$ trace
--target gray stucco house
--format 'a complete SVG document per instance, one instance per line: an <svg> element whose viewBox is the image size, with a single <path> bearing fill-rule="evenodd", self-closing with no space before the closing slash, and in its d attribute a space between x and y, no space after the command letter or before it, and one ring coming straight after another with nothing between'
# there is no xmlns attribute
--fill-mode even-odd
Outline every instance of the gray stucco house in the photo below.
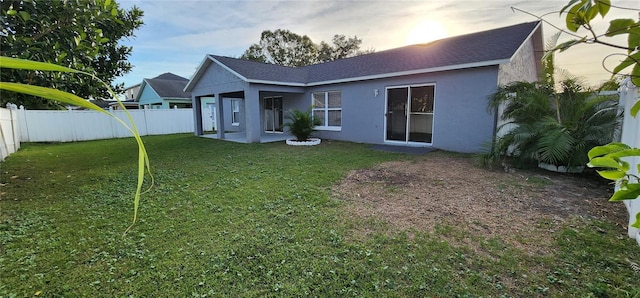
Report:
<svg viewBox="0 0 640 298"><path fill-rule="evenodd" d="M496 133L497 111L488 110L488 96L499 86L515 81L536 81L542 72L543 39L541 22L532 22L438 40L430 43L407 46L309 66L293 68L208 54L184 89L192 95L196 135L203 135L201 105L202 100L216 98L217 122L217 138L235 140L249 143L273 140L275 136L286 136L287 132L282 126L284 113L291 109L305 110L313 106L313 115L322 121L316 135L322 138L376 144L415 146L431 146L445 150L461 152L479 152L484 143L491 140Z"/></svg>

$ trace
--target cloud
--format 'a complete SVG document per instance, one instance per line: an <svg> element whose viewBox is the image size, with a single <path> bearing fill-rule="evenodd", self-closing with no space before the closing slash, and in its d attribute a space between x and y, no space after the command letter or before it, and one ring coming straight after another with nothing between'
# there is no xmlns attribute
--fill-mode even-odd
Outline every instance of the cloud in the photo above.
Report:
<svg viewBox="0 0 640 298"><path fill-rule="evenodd" d="M234 1L120 0L122 7L139 6L144 12L144 27L137 32L137 38L125 43L134 47L134 53L131 59L136 66L134 73L152 69L161 72L193 70L207 53L237 57L253 43L258 43L262 30L287 29L299 34L307 35L315 42L330 41L334 34L355 35L363 40L362 47L382 50L402 46L406 43L406 37L420 21L430 19L444 23L450 35L459 35L536 20L534 16L511 10L512 5L536 16L559 10L568 1L558 0L526 1L522 0L450 0L428 1L384 0L358 1L330 0L320 1ZM573 60L590 61L601 70L599 57L610 49L592 46L586 55L581 51L579 56L572 54L559 55L559 64L569 63ZM563 28L565 22L555 12L544 17ZM621 11L615 12L612 8L611 15L635 18L637 14ZM637 7L637 0L623 0L615 3L622 6ZM546 24L543 31L549 37L556 30ZM606 30L606 23L597 28Z"/></svg>

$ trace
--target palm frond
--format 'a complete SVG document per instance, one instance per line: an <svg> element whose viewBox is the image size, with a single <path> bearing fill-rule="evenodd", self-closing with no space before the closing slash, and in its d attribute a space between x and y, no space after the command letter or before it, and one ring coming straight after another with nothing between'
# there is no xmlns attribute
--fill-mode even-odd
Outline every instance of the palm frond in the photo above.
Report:
<svg viewBox="0 0 640 298"><path fill-rule="evenodd" d="M575 140L569 133L567 130L560 128L548 131L546 134L541 137L539 141L538 154L539 161L556 165L562 165L570 159L572 152L574 148Z"/></svg>

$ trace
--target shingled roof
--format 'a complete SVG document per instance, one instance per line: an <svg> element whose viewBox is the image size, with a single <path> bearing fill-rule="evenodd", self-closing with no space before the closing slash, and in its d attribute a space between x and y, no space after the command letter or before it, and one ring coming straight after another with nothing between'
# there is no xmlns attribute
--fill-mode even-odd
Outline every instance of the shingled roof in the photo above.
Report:
<svg viewBox="0 0 640 298"><path fill-rule="evenodd" d="M418 44L317 64L301 67L288 67L214 55L209 54L185 89L189 90L192 82L197 81L208 64L215 63L232 72L242 79L248 82L298 86L308 86L397 76L502 64L508 63L518 50L541 24L537 21L442 39L424 44Z"/></svg>
<svg viewBox="0 0 640 298"><path fill-rule="evenodd" d="M189 92L185 92L184 89L189 81L188 79L179 76L171 73L165 73L151 79L144 79L144 83L145 82L162 98L181 98L190 99L191 95Z"/></svg>

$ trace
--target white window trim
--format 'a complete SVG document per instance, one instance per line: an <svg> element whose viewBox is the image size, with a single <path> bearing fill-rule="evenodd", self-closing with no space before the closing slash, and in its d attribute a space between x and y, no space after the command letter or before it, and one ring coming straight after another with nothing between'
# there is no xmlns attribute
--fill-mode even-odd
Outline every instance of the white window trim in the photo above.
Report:
<svg viewBox="0 0 640 298"><path fill-rule="evenodd" d="M240 126L239 119L233 119L235 118L239 118L240 116L240 106L241 100L237 99L234 99L230 102L232 102L232 121L231 125L234 126ZM238 117L234 117L235 113L238 113ZM237 111L236 109L237 107Z"/></svg>
<svg viewBox="0 0 640 298"><path fill-rule="evenodd" d="M311 92L312 111L315 110L324 110L325 114L324 124L329 122L329 115L328 111L340 111L340 115L342 119L342 91L336 90L332 90L330 91L323 91ZM330 92L339 92L341 97L341 101L340 108L328 108L328 98ZM324 93L324 108L316 108L313 106L314 102L314 93ZM330 126L326 125L322 126L315 126L315 130L334 131L341 131L342 127L342 120L340 126Z"/></svg>

